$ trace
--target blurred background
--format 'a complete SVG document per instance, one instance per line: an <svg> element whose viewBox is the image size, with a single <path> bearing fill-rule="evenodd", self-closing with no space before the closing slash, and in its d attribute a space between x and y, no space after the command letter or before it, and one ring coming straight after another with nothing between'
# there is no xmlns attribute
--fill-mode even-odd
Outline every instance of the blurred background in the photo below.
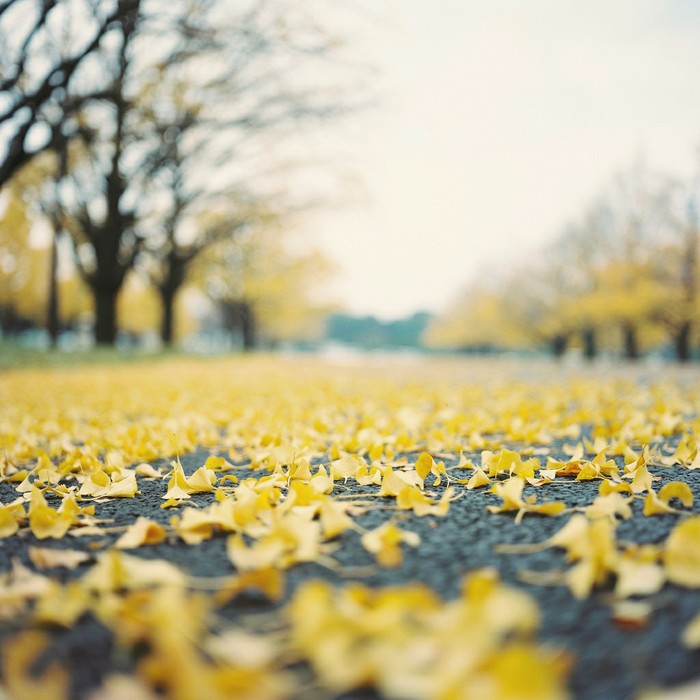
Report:
<svg viewBox="0 0 700 700"><path fill-rule="evenodd" d="M451 352L687 361L700 358L700 4L687 0L567 0L503 1L323 0L0 0L0 346L73 352L99 346L153 350L172 347L198 352L281 348L331 353L389 349L407 352Z"/></svg>

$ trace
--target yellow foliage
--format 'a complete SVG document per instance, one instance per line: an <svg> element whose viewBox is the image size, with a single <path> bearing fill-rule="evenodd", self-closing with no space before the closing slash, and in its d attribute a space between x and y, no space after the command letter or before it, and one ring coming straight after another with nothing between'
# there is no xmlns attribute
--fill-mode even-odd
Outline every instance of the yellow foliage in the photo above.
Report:
<svg viewBox="0 0 700 700"><path fill-rule="evenodd" d="M692 588L700 588L700 517L694 516L679 523L672 531L667 539L664 554L664 560L669 580L676 584Z"/></svg>
<svg viewBox="0 0 700 700"><path fill-rule="evenodd" d="M391 697L480 697L509 697L517 686L525 697L563 697L566 658L545 652L533 641L539 610L527 596L501 585L494 573L480 572L467 580L459 598L444 603L427 587L372 588L301 582L288 605L279 604L276 633L255 629L255 613L245 630L221 621L213 609L250 590L280 601L288 568L300 566L300 576L322 564L343 577L377 572L377 566L347 567L336 553L351 541L369 551L366 560L407 573L424 551L440 544L441 524L468 501L495 529L513 522L489 513L559 515L568 509L556 487L562 482L583 490L595 479L599 487L555 535L538 544L500 548L503 552L562 548L568 563L562 572L521 572L527 581L563 584L579 599L606 588L615 599L653 595L668 582L697 588L697 517L684 515L663 546L632 543L616 534L617 521L663 511L673 518L695 501L688 483L667 479L670 469L681 475L697 461L699 383L668 379L656 384L555 372L524 380L522 366L490 372L487 365L442 360L403 367L341 368L306 359L258 357L232 359L187 359L67 370L28 370L0 374L0 393L13 399L0 404L0 486L14 498L0 508L0 534L15 547L25 538L72 538L71 548L28 547L32 569L17 565L0 577L0 613L6 618L27 615L27 623L72 627L88 612L113 631L119 645L146 649L136 673L143 690L205 689L208 697L223 698L229 693L286 697L303 695L297 663L309 663L316 686L329 693L349 692L367 682ZM224 574L214 578L193 576L167 561L126 554L121 550L174 543L194 547L216 536L225 540ZM99 512L119 513L119 497L141 498L146 490L177 510L166 525L144 518L105 522ZM96 563L66 586L54 567L83 567L95 557ZM365 531L361 518L374 508L388 516ZM197 463L174 459L169 474L159 464L197 450ZM96 555L81 535L92 535L105 550ZM631 619L634 609L617 606L616 619ZM489 483L492 494L476 488Z"/></svg>

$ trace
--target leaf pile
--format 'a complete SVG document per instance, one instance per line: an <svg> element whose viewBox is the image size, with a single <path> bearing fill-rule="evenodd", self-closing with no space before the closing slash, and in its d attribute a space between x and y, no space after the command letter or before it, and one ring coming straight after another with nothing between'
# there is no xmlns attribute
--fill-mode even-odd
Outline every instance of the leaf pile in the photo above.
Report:
<svg viewBox="0 0 700 700"><path fill-rule="evenodd" d="M331 697L365 687L391 698L568 698L571 672L583 650L544 642L541 585L559 587L575 602L596 598L610 610L610 624L638 630L649 625L665 591L700 589L700 525L695 474L700 465L700 386L692 370L653 378L643 372L612 373L443 360L411 365L340 367L299 359L258 357L227 360L172 359L156 364L57 370L24 370L0 376L0 605L3 689L9 697L200 697ZM478 541L463 533L458 571L451 573L445 596L410 575L440 559L441 534L459 516L504 534L491 551L490 569L477 557ZM56 652L57 639L91 621L109 634L112 654L89 682ZM678 643L690 649L700 647L700 616L677 630ZM533 570L519 564L549 551L562 552L555 566ZM188 565L199 553L208 575ZM634 526L654 534L636 538Z"/></svg>

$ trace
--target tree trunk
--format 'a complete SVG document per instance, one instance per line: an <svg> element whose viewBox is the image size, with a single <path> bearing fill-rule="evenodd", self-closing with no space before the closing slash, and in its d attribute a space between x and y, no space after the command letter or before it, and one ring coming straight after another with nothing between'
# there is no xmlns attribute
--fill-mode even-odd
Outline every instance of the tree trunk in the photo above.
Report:
<svg viewBox="0 0 700 700"><path fill-rule="evenodd" d="M243 347L244 351L249 352L253 350L257 344L254 313L252 307L249 303L243 302L241 306L241 328L243 336Z"/></svg>
<svg viewBox="0 0 700 700"><path fill-rule="evenodd" d="M161 302L161 327L160 332L161 340L164 346L168 347L172 346L174 338L174 301L176 292L172 289L160 287L159 290Z"/></svg>
<svg viewBox="0 0 700 700"><path fill-rule="evenodd" d="M558 334L553 337L550 342L550 347L553 355L557 358L561 358L566 350L568 345L568 338L562 334Z"/></svg>
<svg viewBox="0 0 700 700"><path fill-rule="evenodd" d="M683 323L677 332L674 338L674 342L676 355L676 359L680 362L686 362L690 360L690 343L691 329L692 325L690 320Z"/></svg>
<svg viewBox="0 0 700 700"><path fill-rule="evenodd" d="M93 293L95 314L94 337L96 345L109 346L113 346L116 340L117 330L117 318L116 307L118 290L99 288L94 288Z"/></svg>
<svg viewBox="0 0 700 700"><path fill-rule="evenodd" d="M639 357L639 350L637 334L637 329L632 323L625 323L623 326L623 331L624 353L625 358L629 360L637 360Z"/></svg>
<svg viewBox="0 0 700 700"><path fill-rule="evenodd" d="M57 275L58 261L58 231L54 229L52 237L49 277L49 283L47 309L47 329L49 334L51 347L55 348L57 344L59 332L59 296Z"/></svg>
<svg viewBox="0 0 700 700"><path fill-rule="evenodd" d="M592 327L584 330L582 334L583 338L583 349L584 357L588 360L593 360L597 355L597 346L596 331Z"/></svg>

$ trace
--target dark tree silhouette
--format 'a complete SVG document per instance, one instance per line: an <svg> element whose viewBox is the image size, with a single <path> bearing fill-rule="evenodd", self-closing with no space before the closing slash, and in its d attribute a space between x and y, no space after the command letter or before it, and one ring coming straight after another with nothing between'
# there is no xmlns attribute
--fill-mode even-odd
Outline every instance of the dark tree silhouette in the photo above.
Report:
<svg viewBox="0 0 700 700"><path fill-rule="evenodd" d="M70 47L54 36L57 24L65 20L70 10L65 0L5 0L0 6L0 93L3 97L3 107L0 113L0 130L6 134L6 146L0 157L0 188L4 185L17 171L33 157L44 150L54 148L65 137L64 126L69 116L89 101L100 96L98 91L73 92L71 83L85 59L99 51L104 38L137 12L141 0L117 0L111 3L84 3L82 38ZM30 142L30 132L42 127L43 135L38 144ZM48 67L36 68L38 54L49 63ZM17 34L19 26L25 26L24 33ZM29 22L19 23L28 17L32 18Z"/></svg>

